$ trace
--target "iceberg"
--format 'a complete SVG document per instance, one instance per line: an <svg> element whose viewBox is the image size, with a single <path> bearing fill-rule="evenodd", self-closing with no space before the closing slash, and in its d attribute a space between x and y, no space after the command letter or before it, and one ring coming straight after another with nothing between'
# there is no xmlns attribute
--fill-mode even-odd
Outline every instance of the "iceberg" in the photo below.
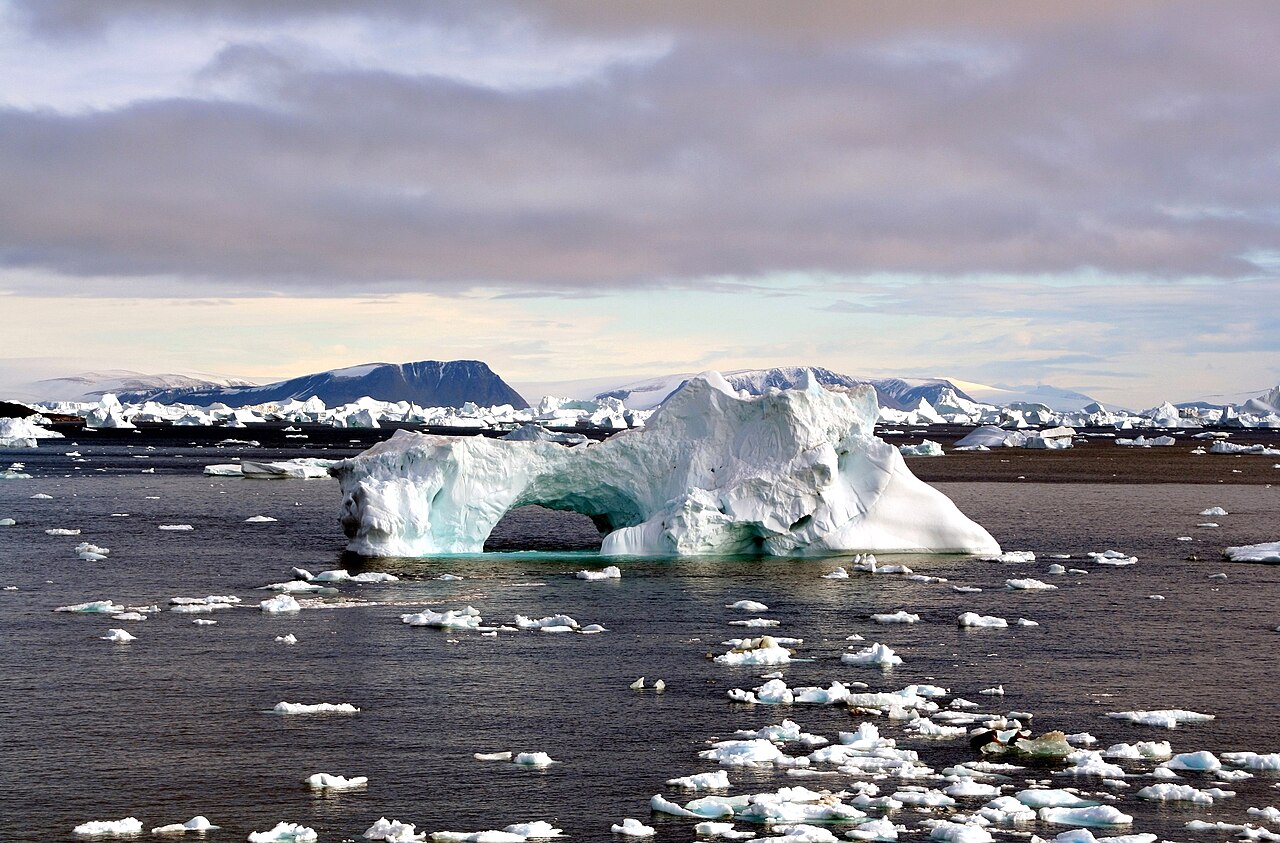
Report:
<svg viewBox="0 0 1280 843"><path fill-rule="evenodd" d="M896 449L872 435L878 412L874 390L866 386L839 392L824 390L810 377L804 387L742 397L716 372L694 378L668 399L643 428L625 431L599 443L569 448L549 442L427 435L400 430L390 439L330 468L342 488L341 521L352 551L369 556L423 556L446 553L478 553L495 525L510 508L531 504L590 515L605 535L600 552L615 555L678 556L701 554L753 554L799 556L866 551L999 553L998 542L984 529L963 515L948 498L914 477Z"/></svg>

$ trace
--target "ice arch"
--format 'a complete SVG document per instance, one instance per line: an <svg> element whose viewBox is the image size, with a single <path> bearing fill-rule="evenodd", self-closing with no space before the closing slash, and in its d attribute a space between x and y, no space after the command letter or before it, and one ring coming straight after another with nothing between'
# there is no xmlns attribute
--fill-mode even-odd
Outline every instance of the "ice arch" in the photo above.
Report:
<svg viewBox="0 0 1280 843"><path fill-rule="evenodd" d="M331 469L343 489L341 520L353 552L373 556L413 556L480 552L491 529L511 507L533 504L590 515L605 532L601 553L634 555L757 554L796 556L862 552L999 552L998 544L987 531L963 515L948 498L912 475L897 450L872 435L878 409L871 387L829 392L811 380L800 388L753 396L739 395L714 371L693 379L668 399L643 429L624 432L597 444L567 448L556 443L426 435L404 431Z"/></svg>

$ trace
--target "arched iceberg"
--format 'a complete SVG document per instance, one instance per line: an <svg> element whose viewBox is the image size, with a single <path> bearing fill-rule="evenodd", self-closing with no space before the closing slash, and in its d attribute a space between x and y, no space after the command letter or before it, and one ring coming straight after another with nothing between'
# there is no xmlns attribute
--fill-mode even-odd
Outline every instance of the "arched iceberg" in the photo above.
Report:
<svg viewBox="0 0 1280 843"><path fill-rule="evenodd" d="M531 504L590 515L604 534L603 554L666 556L705 554L753 554L806 556L873 551L999 553L999 545L987 531L963 515L948 498L913 476L896 449L872 435L879 408L871 386L829 392L811 379L803 387L753 396L738 395L717 372L696 377L670 397L643 429L622 432L603 442L570 448L551 442L427 435L404 431L331 469L342 488L341 520L352 551L368 556L413 556L480 552L492 529L510 508Z"/></svg>

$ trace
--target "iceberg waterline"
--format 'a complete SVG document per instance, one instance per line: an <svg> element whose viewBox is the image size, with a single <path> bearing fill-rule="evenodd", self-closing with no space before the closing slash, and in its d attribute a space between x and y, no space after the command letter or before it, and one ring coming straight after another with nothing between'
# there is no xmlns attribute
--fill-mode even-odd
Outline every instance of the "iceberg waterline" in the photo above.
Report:
<svg viewBox="0 0 1280 843"><path fill-rule="evenodd" d="M352 551L369 556L413 556L480 552L491 530L509 509L531 503L590 515L606 534L600 552L613 555L676 556L703 554L758 554L790 556L877 551L999 553L999 546L987 531L963 515L947 498L913 476L897 450L871 434L879 411L871 388L831 393L810 380L805 388L741 397L715 372L690 380L656 412L644 429L624 432L598 444L568 448L549 442L432 436L404 431L331 469L342 487L341 520Z"/></svg>

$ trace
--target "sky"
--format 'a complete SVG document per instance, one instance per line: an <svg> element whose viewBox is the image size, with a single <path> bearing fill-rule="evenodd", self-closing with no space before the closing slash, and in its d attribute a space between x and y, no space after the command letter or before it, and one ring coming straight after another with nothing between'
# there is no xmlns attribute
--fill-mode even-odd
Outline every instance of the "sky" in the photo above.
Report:
<svg viewBox="0 0 1280 843"><path fill-rule="evenodd" d="M1273 2L879 2L794 4L755 0L632 3L375 0L0 0L0 382L108 368L276 379L372 361L482 359L512 383L617 376L620 381L673 372L812 364L859 376L948 377L993 384L1054 384L1128 407L1263 390L1280 382L1280 11Z"/></svg>

